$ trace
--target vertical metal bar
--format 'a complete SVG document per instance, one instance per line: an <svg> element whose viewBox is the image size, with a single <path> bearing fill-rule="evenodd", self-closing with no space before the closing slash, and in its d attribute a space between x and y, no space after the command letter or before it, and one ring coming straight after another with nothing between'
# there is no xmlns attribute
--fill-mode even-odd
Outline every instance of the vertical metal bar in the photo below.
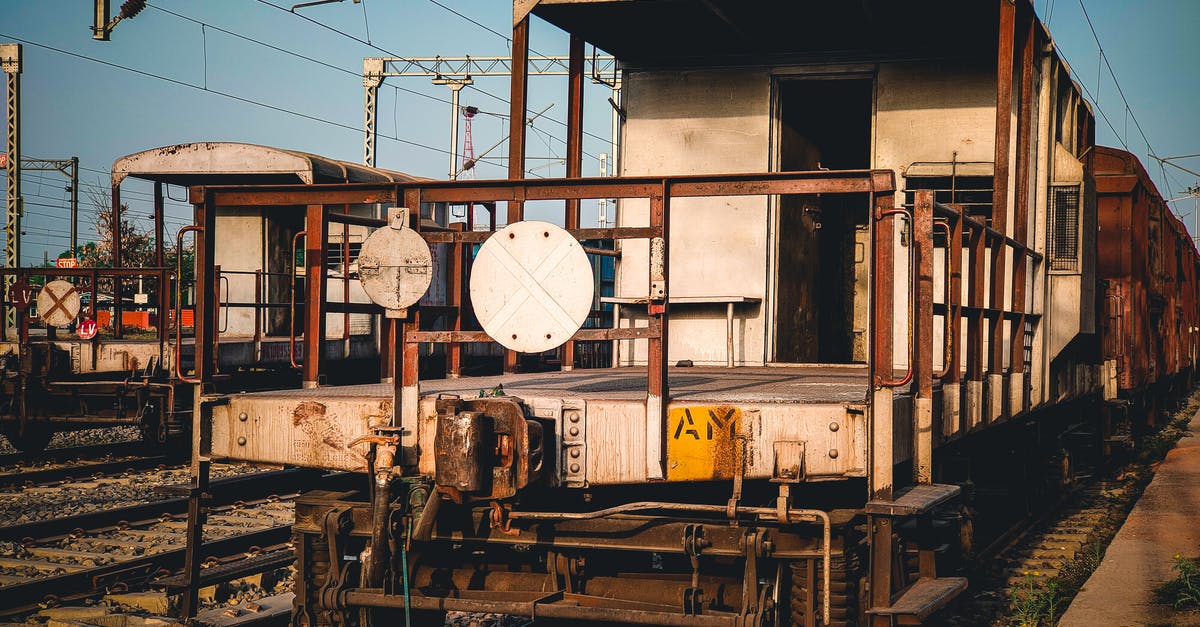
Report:
<svg viewBox="0 0 1200 627"><path fill-rule="evenodd" d="M878 194L873 199L870 233L871 242L870 279L872 294L870 301L870 354L869 371L872 382L871 408L868 416L871 442L870 451L869 488L871 499L892 499L894 457L892 413L893 389L882 384L893 378L893 356L894 278L895 271L894 249L895 231L893 222L883 220L884 213L894 210L894 194Z"/></svg>
<svg viewBox="0 0 1200 627"><path fill-rule="evenodd" d="M462 330L462 314L464 285L463 276L465 265L465 248L463 244L457 242L449 245L450 250L449 261L447 270L448 282L447 296L452 309L451 313L450 328L455 331ZM449 378L459 378L461 371L462 342L453 342L447 346L447 374ZM462 231L465 225L461 222L456 222L450 226L458 231Z"/></svg>
<svg viewBox="0 0 1200 627"><path fill-rule="evenodd" d="M79 159L76 155L71 158L71 189L70 202L71 216L70 237L71 257L78 257L77 251L78 241L78 199L79 177ZM163 267L161 261L158 267Z"/></svg>
<svg viewBox="0 0 1200 627"><path fill-rule="evenodd" d="M305 281L306 289L303 376L303 388L313 388L319 385L320 364L326 328L326 288L327 284L326 261L326 247L328 223L325 205L307 205L306 218L305 259Z"/></svg>
<svg viewBox="0 0 1200 627"><path fill-rule="evenodd" d="M569 45L568 78L568 97L566 163L566 177L577 178L582 176L583 103L584 81L584 39L576 34L571 34ZM579 228L581 203L579 199L567 199L565 203L565 225L568 230ZM562 370L568 371L574 368L575 344L573 340L568 340L562 348Z"/></svg>
<svg viewBox="0 0 1200 627"><path fill-rule="evenodd" d="M727 336L726 340L727 368L734 368L734 357L734 303L731 301L727 303L726 310Z"/></svg>
<svg viewBox="0 0 1200 627"><path fill-rule="evenodd" d="M460 93L463 86L466 86L462 83L449 83L452 94L451 107L449 164L448 177L451 181L457 179L458 163L458 146L459 124L458 120L460 108Z"/></svg>
<svg viewBox="0 0 1200 627"><path fill-rule="evenodd" d="M893 547L893 531L892 518L885 516L868 516L868 525L870 532L870 605L874 608L886 608L891 606ZM871 627L892 627L891 617L884 615L871 615L870 622Z"/></svg>
<svg viewBox="0 0 1200 627"><path fill-rule="evenodd" d="M416 462L415 457L408 454L415 450L419 399L419 352L420 344L408 341L408 335L420 331L420 317L419 304L409 310L409 317L399 326L399 346L395 352L398 362L395 367L393 412L394 426L400 428L401 444L397 452L399 456L398 465L410 465ZM408 208L413 219L412 227L420 233L421 227L420 215L422 191L418 188L404 190L404 206Z"/></svg>
<svg viewBox="0 0 1200 627"><path fill-rule="evenodd" d="M112 267L117 268L123 267L122 258L121 223L121 200L120 189L118 185L113 185L111 192L111 215L110 219ZM112 278L113 292L113 309L112 324L114 337L118 339L123 337L122 302L121 294L122 288L121 276L114 274Z"/></svg>
<svg viewBox="0 0 1200 627"><path fill-rule="evenodd" d="M256 360L259 357L257 349L257 344L262 340L262 333L263 301L262 297L263 285L263 269L255 269L254 278L255 282L253 287L255 292L253 301L255 306L254 315L254 341L256 345Z"/></svg>
<svg viewBox="0 0 1200 627"><path fill-rule="evenodd" d="M1014 41L1015 29L1015 3L1011 0L997 0L999 8L999 31L997 47L997 88L992 215L992 228L1002 234L1007 234L1008 202L1008 188L1010 180L1010 154L1012 125ZM1005 267L1006 247L1000 240L992 251L991 296L991 307L1002 310L1007 284L1005 280ZM993 320L989 351L990 357L988 371L990 375L1002 375L1005 352L1002 350L1004 322L1002 315ZM989 390L988 395L991 399L1000 399L999 390Z"/></svg>
<svg viewBox="0 0 1200 627"><path fill-rule="evenodd" d="M933 303L934 297L933 238L933 212L934 194L929 189L916 192L913 210L913 221L911 254L917 254L917 276L916 297L911 315L915 316L914 325L913 375L915 383L913 449L913 480L920 485L932 483L933 424Z"/></svg>
<svg viewBox="0 0 1200 627"><path fill-rule="evenodd" d="M1023 9L1021 17L1020 76L1020 96L1017 127L1016 195L1013 238L1024 245L1027 239L1030 192L1032 128L1034 43L1036 38L1033 12ZM1021 314L1013 323L1010 362L1010 371L1020 377L1013 384L1021 386L1022 407L1013 409L1014 413L1024 409L1024 353L1026 284L1028 259L1026 253L1014 251L1012 298L1012 310Z"/></svg>
<svg viewBox="0 0 1200 627"><path fill-rule="evenodd" d="M195 350L194 354L196 378L201 382L193 387L191 487L190 485L185 560L185 571L188 579L182 607L185 618L194 617L198 609L199 578L204 519L203 498L209 487L209 461L203 449L204 433L206 429L202 398L206 384L210 383L215 372L215 347L210 339L216 336L216 307L213 297L219 284L214 271L215 233L216 208L210 193L201 204L195 205L196 222L201 229L197 234L195 257L195 278L196 292L194 332L195 338ZM176 350L182 350L182 346L176 346Z"/></svg>
<svg viewBox="0 0 1200 627"><path fill-rule="evenodd" d="M6 151L9 156L6 163L7 188L6 199L6 247L5 266L11 268L20 267L20 239L22 203L21 178L21 147L20 76L22 69L22 44L0 44L0 63L6 79ZM16 307L6 310L5 325L5 338L9 328L15 328L17 323ZM9 276L4 281L4 298L10 299L14 276Z"/></svg>
<svg viewBox="0 0 1200 627"><path fill-rule="evenodd" d="M950 286L949 290L950 298L947 304L947 313L950 317L949 330L950 338L947 344L949 350L947 354L945 367L948 371L943 383L959 383L961 379L961 349L959 345L961 336L962 300L962 271L963 207L953 206L957 214L950 225L948 246L949 254L949 264L947 276Z"/></svg>
<svg viewBox="0 0 1200 627"><path fill-rule="evenodd" d="M670 228L670 185L664 180L661 193L650 198L649 225L662 235L662 253L661 276L656 276L655 262L651 260L650 281L652 286L659 280L662 288L659 294L652 293L648 314L651 335L648 341L647 364L647 392L645 434L646 440L646 462L647 480L661 480L665 478L664 467L666 421L670 398L668 377L669 311L670 276L669 272Z"/></svg>
<svg viewBox="0 0 1200 627"><path fill-rule="evenodd" d="M164 268L166 264L164 256L164 209L163 186L161 182L155 180L153 188L155 243L155 267ZM165 323L166 317L166 312L169 307L167 282L163 280L168 276L160 270L157 288L157 303L159 321L158 326L158 338L160 342L160 363L165 353L164 348L167 332ZM72 255L75 256L75 212L73 207L72 222ZM73 158L73 163L76 168L78 163L77 158ZM78 185L73 181L73 189ZM71 192L74 200L75 192Z"/></svg>
<svg viewBox="0 0 1200 627"><path fill-rule="evenodd" d="M350 224L342 223L342 267L343 303L350 303L350 282L349 278L350 260L349 244L350 230ZM347 309L343 314L343 331L342 338L345 343L344 350L345 358L350 359L350 313ZM350 214L350 204L343 204L343 214Z"/></svg>
<svg viewBox="0 0 1200 627"><path fill-rule="evenodd" d="M511 63L512 72L510 84L510 126L508 172L508 178L515 181L525 178L525 156L528 79L527 67L528 61L530 20L526 17L514 26L513 33ZM507 206L507 223L512 224L523 219L523 201L508 201ZM517 352L505 350L504 372L508 373L515 372L517 368Z"/></svg>

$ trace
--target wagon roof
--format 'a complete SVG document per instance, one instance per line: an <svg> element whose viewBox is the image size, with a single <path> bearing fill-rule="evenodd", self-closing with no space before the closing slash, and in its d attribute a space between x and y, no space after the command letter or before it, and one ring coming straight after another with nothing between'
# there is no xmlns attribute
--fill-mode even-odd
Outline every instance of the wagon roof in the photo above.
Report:
<svg viewBox="0 0 1200 627"><path fill-rule="evenodd" d="M411 182L425 179L399 172L371 167L303 152L241 142L193 142L150 149L118 158L112 166L113 185L119 185L126 177L131 177L179 185L222 184L324 183L347 182Z"/></svg>
<svg viewBox="0 0 1200 627"><path fill-rule="evenodd" d="M839 59L958 57L979 58L994 57L999 13L996 2L972 0L925 0L921 2L897 2L893 0L780 1L776 0L514 0L514 20L519 20L530 13L583 38L632 66L703 66L721 64L757 63L763 60L817 58L824 62Z"/></svg>

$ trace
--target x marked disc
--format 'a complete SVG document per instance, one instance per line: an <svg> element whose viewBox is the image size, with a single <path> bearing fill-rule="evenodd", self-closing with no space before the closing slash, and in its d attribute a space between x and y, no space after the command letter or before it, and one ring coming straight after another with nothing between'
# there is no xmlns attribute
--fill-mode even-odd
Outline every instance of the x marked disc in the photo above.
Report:
<svg viewBox="0 0 1200 627"><path fill-rule="evenodd" d="M72 283L62 280L54 280L46 284L40 291L37 297L37 308L40 319L49 326L64 327L74 321L80 310L80 297Z"/></svg>
<svg viewBox="0 0 1200 627"><path fill-rule="evenodd" d="M491 236L480 248L471 271L470 292L474 312L484 331L505 347L518 352L535 353L555 348L570 339L586 320L593 304L594 283L591 265L579 242L565 230L552 224L538 221L522 221L510 225Z"/></svg>
<svg viewBox="0 0 1200 627"><path fill-rule="evenodd" d="M432 260L429 246L425 240L412 229L384 227L373 231L363 243L358 259L358 271L360 283L368 296L373 302L387 309L403 309L416 304L430 287L432 278Z"/></svg>

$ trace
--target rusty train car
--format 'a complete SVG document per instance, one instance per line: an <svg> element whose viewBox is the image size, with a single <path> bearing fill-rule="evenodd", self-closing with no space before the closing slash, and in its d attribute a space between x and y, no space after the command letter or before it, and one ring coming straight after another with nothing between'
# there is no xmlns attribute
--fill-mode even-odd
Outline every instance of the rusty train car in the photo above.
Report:
<svg viewBox="0 0 1200 627"><path fill-rule="evenodd" d="M1094 117L1029 1L786 3L661 0L524 0L514 3L512 119L524 119L531 14L571 35L567 178L524 180L524 126L513 128L507 180L293 185L194 185L197 293L194 376L205 386L225 373L212 340L220 326L218 216L234 207L305 223L305 337L327 336L326 242L343 206L379 204L389 211L357 222L370 229L357 263L381 327L376 384L322 385L338 366L316 351L305 352L300 387L234 394L206 388L195 398L191 538L200 538L209 465L216 460L298 465L363 474L361 492L308 492L296 504L295 624L326 625L395 621L434 626L447 611L489 611L562 621L694 626L920 624L966 588L954 550L973 528L961 505L973 471L957 469L965 451L1029 444L1040 454L1082 423L1101 436L1142 409L1127 399L1172 377L1178 387L1190 378L1195 350L1196 256L1131 160L1095 145ZM588 41L622 62L619 177L582 179L582 94ZM1102 207L1116 207L1130 230L1157 228L1147 266L1162 281L1142 298L1109 262L1112 245L1141 256L1128 239L1113 242ZM582 328L590 271L582 241L611 240L617 265L612 328ZM431 379L421 369L430 346L443 346L451 362L467 343L503 345L507 370L500 376ZM488 232L427 223L416 217L427 203L506 206L508 225ZM423 306L436 246L449 246L446 309ZM576 342L613 342L613 368L571 369ZM588 199L618 199L615 227L582 228L579 206ZM565 353L563 372L519 372L517 355L557 346ZM1162 365L1140 379L1121 379L1144 365L1132 347L1160 334ZM524 219L525 202L562 201L562 225ZM187 578L198 583L203 552L195 542L188 549ZM1013 474L1019 464L1001 458L990 471ZM1109 300L1139 311L1115 318ZM184 597L185 611L197 606L194 585Z"/></svg>
<svg viewBox="0 0 1200 627"><path fill-rule="evenodd" d="M16 448L31 452L44 448L55 431L122 425L138 425L146 442L187 453L195 384L190 292L195 291L177 254L171 259L163 211L167 187L230 183L327 183L415 181L416 177L295 151L235 142L197 142L149 149L117 159L112 168L112 206L121 207L121 185L132 179L151 183L154 207L153 260L151 267L135 267L123 262L121 236L114 237L112 258L119 260L108 268L20 268L2 271L15 280L7 305L16 313L16 325L5 329L0 344L0 430ZM306 346L302 316L304 270L294 261L296 244L303 239L303 223L267 212L230 208L217 217L220 317L219 332L211 338L224 374L217 386L230 391L277 387L296 383ZM322 344L325 357L346 366L377 362L378 329L373 317L360 311L370 303L352 275L351 259L366 232L353 218L373 215L374 206L342 207L348 216L329 239L328 290L337 304L327 313L329 333ZM89 337L75 332L78 322L98 321L102 312L112 321ZM176 234L176 253L187 248L194 227L186 226ZM369 380L348 367L336 372L342 381ZM143 313L142 325L126 323L127 311L136 309ZM438 207L426 206L426 219L439 220ZM43 305L40 318L32 309L35 302Z"/></svg>
<svg viewBox="0 0 1200 627"><path fill-rule="evenodd" d="M1101 252L1098 269L1104 283L1103 324L1106 394L1137 406L1139 415L1153 417L1155 400L1173 388L1190 389L1199 340L1197 246L1183 223L1170 211L1137 158L1126 151L1097 146L1094 166L1098 203Z"/></svg>

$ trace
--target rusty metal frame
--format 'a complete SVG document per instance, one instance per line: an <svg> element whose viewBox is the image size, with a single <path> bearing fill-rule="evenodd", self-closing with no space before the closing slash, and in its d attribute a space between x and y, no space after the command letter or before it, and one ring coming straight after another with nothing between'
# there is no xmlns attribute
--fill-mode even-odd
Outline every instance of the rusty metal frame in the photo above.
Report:
<svg viewBox="0 0 1200 627"><path fill-rule="evenodd" d="M416 208L427 202L481 203L505 200L513 207L527 200L578 200L596 198L647 198L651 200L650 226L567 230L578 239L661 239L669 251L670 199L692 197L830 193L866 193L880 211L894 211L895 177L890 170L831 171L653 177L461 181L424 181L411 183L192 187L191 200L211 213L219 206L303 206L307 208L306 264L308 271L306 310L306 343L319 348L311 339L323 336L323 315L337 304L326 302L312 278L323 276L323 237L311 237L312 232L325 232L328 222L346 219L325 209L330 205L384 203ZM647 422L653 437L646 448L649 477L662 479L663 436L660 428L670 397L667 370L668 305L669 282L663 282L663 291L646 300L650 326L637 329L584 329L576 333L573 340L645 339L649 341L647 372L647 412L661 418ZM420 331L420 306L412 308L399 328L394 358L396 398L410 401L394 403L395 411L414 413L394 416L394 427L414 422L417 387L417 350L419 343L451 343L492 341L483 333L468 331ZM412 221L415 229L428 243L464 244L486 240L492 233L449 230L429 231L419 218ZM304 355L304 385L316 386L322 352L311 347ZM890 326L879 326L876 341L891 345ZM197 344L211 340L212 333L197 333ZM664 278L671 255L663 253ZM211 286L203 285L197 291L204 294ZM198 315L208 315L208 310L198 307Z"/></svg>

